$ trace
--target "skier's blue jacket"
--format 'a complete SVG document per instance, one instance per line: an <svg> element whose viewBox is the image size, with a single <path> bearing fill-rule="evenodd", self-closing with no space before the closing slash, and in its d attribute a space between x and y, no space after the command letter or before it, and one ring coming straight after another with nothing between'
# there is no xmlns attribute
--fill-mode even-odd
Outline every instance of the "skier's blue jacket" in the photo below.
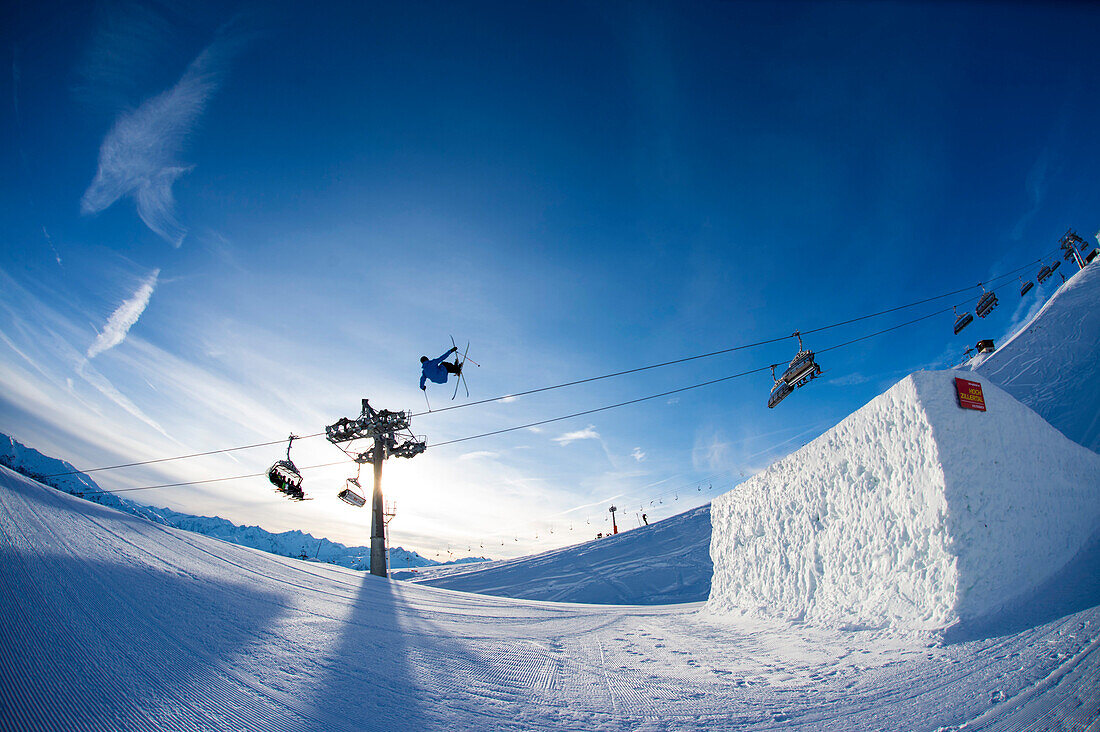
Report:
<svg viewBox="0 0 1100 732"><path fill-rule="evenodd" d="M422 363L422 374L419 384L421 389L425 389L425 381L429 380L435 383L444 384L448 381L448 372L442 364L450 354L456 351L456 348L452 348L436 359L431 359Z"/></svg>

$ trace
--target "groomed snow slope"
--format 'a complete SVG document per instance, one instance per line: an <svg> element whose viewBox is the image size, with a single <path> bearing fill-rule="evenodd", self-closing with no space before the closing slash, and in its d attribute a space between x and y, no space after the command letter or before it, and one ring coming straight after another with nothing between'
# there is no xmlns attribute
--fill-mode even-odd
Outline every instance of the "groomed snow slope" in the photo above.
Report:
<svg viewBox="0 0 1100 732"><path fill-rule="evenodd" d="M715 569L708 608L715 612L763 613L835 626L935 629L985 614L1043 581L1064 566L1083 546L1100 523L1100 456L1070 441L1031 410L985 379L968 372L915 372L814 441L713 502L711 554ZM988 411L963 410L956 404L955 376L981 381Z"/></svg>
<svg viewBox="0 0 1100 732"><path fill-rule="evenodd" d="M1100 544L1078 570L1040 593L1052 605L1034 604L995 634L981 632L944 645L930 639L821 629L750 618L713 618L694 605L650 608L528 602L452 592L385 580L338 567L283 558L154 523L68 496L0 467L0 730L219 730L281 732L508 730L709 730L809 730L828 732L959 729L976 730L1085 729L1100 711L1100 594L1095 586L1066 603L1069 588L1077 590L1096 578Z"/></svg>
<svg viewBox="0 0 1100 732"><path fill-rule="evenodd" d="M1068 279L1024 328L976 367L977 373L990 379L1032 409L1071 439L1100 453L1100 359L1100 258Z"/></svg>
<svg viewBox="0 0 1100 732"><path fill-rule="evenodd" d="M408 578L419 583L455 590L526 599L628 605L647 605L705 601L709 594L712 569L709 553L710 506L703 506L653 524L582 544L526 557L461 568L420 569L414 575L396 574L396 578Z"/></svg>

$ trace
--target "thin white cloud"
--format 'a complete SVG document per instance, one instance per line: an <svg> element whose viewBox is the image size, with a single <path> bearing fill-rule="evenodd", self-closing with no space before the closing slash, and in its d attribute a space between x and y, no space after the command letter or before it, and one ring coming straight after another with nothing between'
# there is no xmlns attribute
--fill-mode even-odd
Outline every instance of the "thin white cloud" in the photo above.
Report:
<svg viewBox="0 0 1100 732"><path fill-rule="evenodd" d="M149 228L175 247L181 246L187 230L176 218L172 183L191 168L175 161L184 140L194 126L217 87L217 74L214 69L214 45L200 53L173 87L146 101L138 108L119 117L101 144L96 175L82 197L81 208L83 214L94 214L106 209L124 196L132 196L141 219Z"/></svg>
<svg viewBox="0 0 1100 732"><path fill-rule="evenodd" d="M573 442L583 440L601 440L599 433L595 430L594 425L590 425L581 430L570 432L551 439L563 446L569 445Z"/></svg>
<svg viewBox="0 0 1100 732"><path fill-rule="evenodd" d="M1011 233L1012 239L1018 241L1022 239L1027 226L1040 209L1045 199L1046 195L1052 162L1052 153L1049 147L1043 149L1027 175L1025 185L1030 203L1030 207L1016 222Z"/></svg>
<svg viewBox="0 0 1100 732"><path fill-rule="evenodd" d="M42 230L46 241L52 252L58 265L63 266L62 258L61 257L53 243L52 239L49 234L45 226L42 226Z"/></svg>
<svg viewBox="0 0 1100 732"><path fill-rule="evenodd" d="M475 452L466 453L459 456L459 460L491 459L499 457L498 453L490 451L473 451Z"/></svg>
<svg viewBox="0 0 1100 732"><path fill-rule="evenodd" d="M640 447L636 447L632 449L631 456L638 462L643 462L646 458L646 454Z"/></svg>
<svg viewBox="0 0 1100 732"><path fill-rule="evenodd" d="M160 270L156 269L150 274L131 297L125 301L112 313L104 327L86 353L86 358L91 359L103 352L120 344L145 310L156 286Z"/></svg>
<svg viewBox="0 0 1100 732"><path fill-rule="evenodd" d="M854 372L829 380L828 384L842 386L851 386L863 384L871 381L871 377L865 375L859 372Z"/></svg>

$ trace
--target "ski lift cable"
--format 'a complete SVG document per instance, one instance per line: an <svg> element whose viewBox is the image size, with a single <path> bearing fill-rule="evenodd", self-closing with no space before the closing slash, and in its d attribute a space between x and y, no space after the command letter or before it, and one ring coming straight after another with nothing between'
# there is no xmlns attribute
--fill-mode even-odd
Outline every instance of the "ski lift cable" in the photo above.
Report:
<svg viewBox="0 0 1100 732"><path fill-rule="evenodd" d="M74 492L70 494L82 497L88 495L105 495L135 491L187 486L263 477L267 476L267 470L263 472L225 477L173 483L115 489L111 490L103 489L96 491ZM346 464L346 460L308 466L301 470L309 470ZM51 476L41 476L45 478Z"/></svg>
<svg viewBox="0 0 1100 732"><path fill-rule="evenodd" d="M43 478L59 477L78 474L83 474L159 463L212 455L286 443L286 437L278 440L189 454L107 466L56 473L42 476ZM324 431L313 434L293 437L296 440L303 440L325 435Z"/></svg>
<svg viewBox="0 0 1100 732"><path fill-rule="evenodd" d="M476 406L504 400L626 375L762 346L787 340L791 336L787 335L688 357L564 383L446 407L425 412L413 413L412 417L424 416L462 408ZM284 443L285 437L278 440L155 459L50 474L41 477L48 478L89 473L140 466L270 446ZM803 335L817 333L891 313L973 290L974 285L873 313L811 329L799 331ZM988 280L983 284L990 284L1012 276L1025 269L1043 261L1039 259L1030 262L1005 274ZM323 431L302 436L295 438L300 440L313 438L325 435ZM687 390L729 379L734 377L725 378L683 389ZM646 400L642 399L625 402L620 406ZM656 398L677 392L668 393L645 398ZM581 412L573 416L581 416L592 412ZM866 337L871 337L888 331L889 329ZM529 426L536 426L546 422L539 422ZM931 315L938 315L943 311L939 311ZM612 408L606 407L596 411ZM853 343L863 339L856 339Z"/></svg>
<svg viewBox="0 0 1100 732"><path fill-rule="evenodd" d="M771 365L759 367L734 374L667 391L614 404L513 427L496 430L466 437L449 440L431 445L435 448L481 438L534 427L609 410L676 394L727 381L745 376L770 370ZM876 332L872 334L819 350L818 353L834 350L926 320L943 314L947 310L941 309L934 312Z"/></svg>
<svg viewBox="0 0 1100 732"><path fill-rule="evenodd" d="M413 417L425 416L529 395L593 382L702 359L785 341L792 336L777 337L683 358L559 384L445 407L412 414ZM1032 261L1010 272L992 279L946 293L868 314L811 329L801 330L802 335L814 334L888 314L967 292L971 292L975 287L1009 278L1017 273L1043 260Z"/></svg>
<svg viewBox="0 0 1100 732"><path fill-rule="evenodd" d="M441 442L431 446L435 448L507 433L610 410L684 392L770 370L772 365L767 365L684 387L571 414ZM878 331L874 333L831 346L817 351L823 353L851 345L944 314L947 309L940 309L926 315ZM123 492L182 486L249 478L266 475L266 473L254 474L213 479L120 489L113 491L100 491L104 493ZM302 468L305 470L342 464L347 461L340 461Z"/></svg>

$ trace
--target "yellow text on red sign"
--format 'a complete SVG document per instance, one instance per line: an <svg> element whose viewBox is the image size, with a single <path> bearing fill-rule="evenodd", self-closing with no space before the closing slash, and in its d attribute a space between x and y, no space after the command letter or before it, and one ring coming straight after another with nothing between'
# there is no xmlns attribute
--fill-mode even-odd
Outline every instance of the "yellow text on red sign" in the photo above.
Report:
<svg viewBox="0 0 1100 732"><path fill-rule="evenodd" d="M986 408L981 383L960 378L956 378L955 383L958 403L961 408L979 411L986 411Z"/></svg>

